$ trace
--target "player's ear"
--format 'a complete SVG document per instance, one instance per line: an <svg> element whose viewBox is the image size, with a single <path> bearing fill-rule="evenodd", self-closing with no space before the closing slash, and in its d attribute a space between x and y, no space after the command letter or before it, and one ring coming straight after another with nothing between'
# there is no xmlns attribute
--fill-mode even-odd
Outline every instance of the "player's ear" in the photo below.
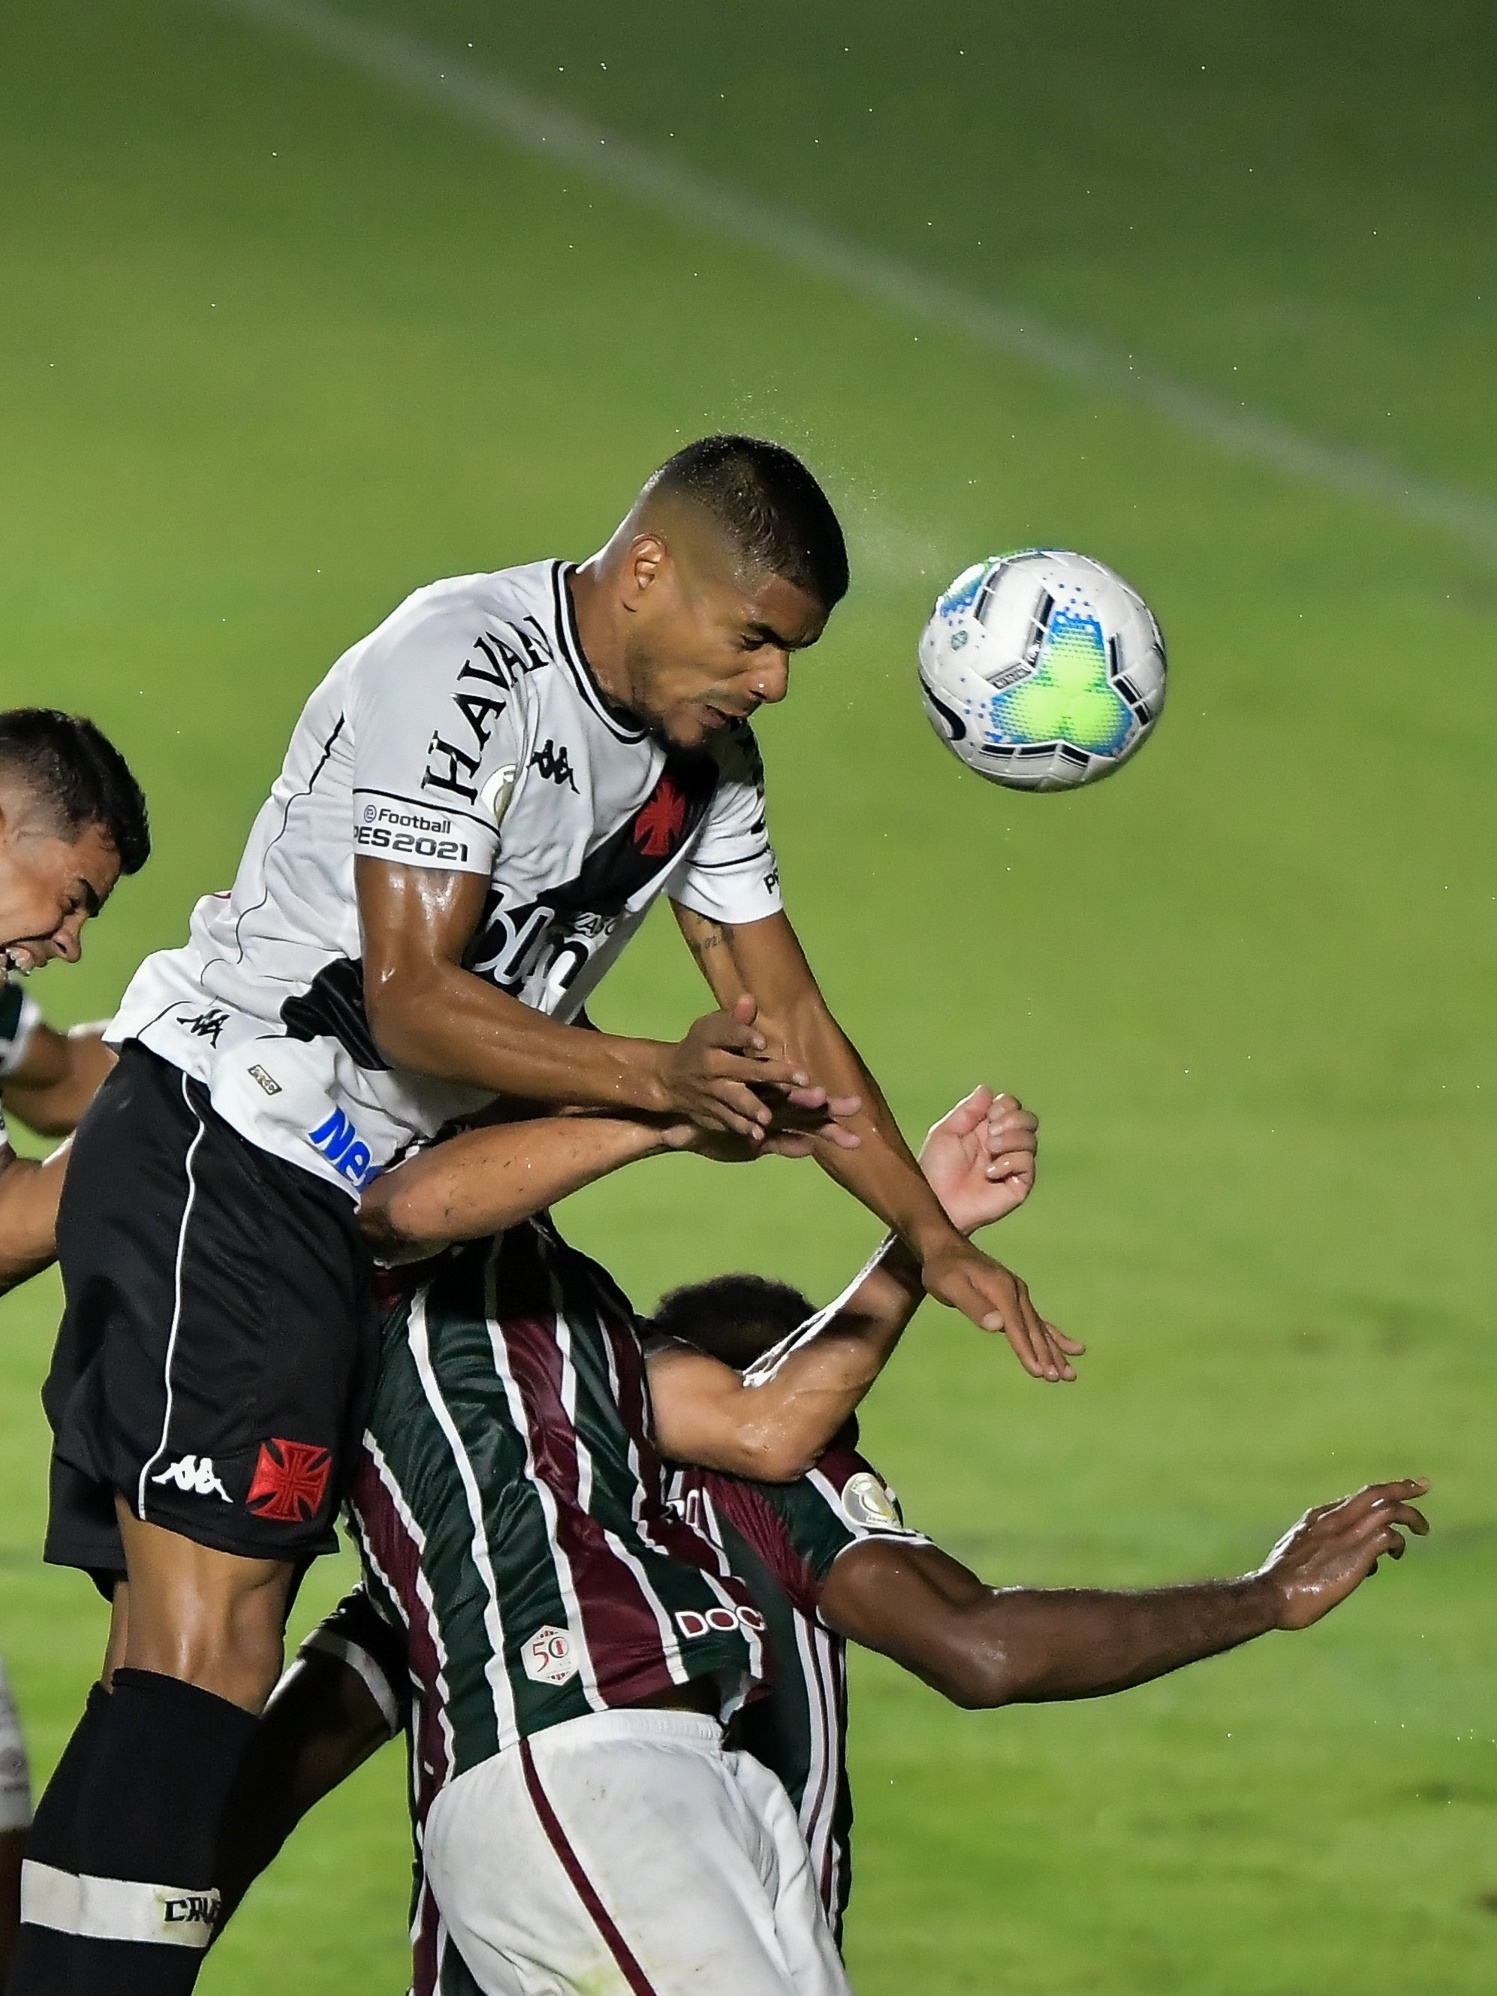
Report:
<svg viewBox="0 0 1497 1996"><path fill-rule="evenodd" d="M661 580L670 563L670 553L663 536L651 529L637 534L630 545L625 565L625 581L627 593L637 600L647 595Z"/></svg>

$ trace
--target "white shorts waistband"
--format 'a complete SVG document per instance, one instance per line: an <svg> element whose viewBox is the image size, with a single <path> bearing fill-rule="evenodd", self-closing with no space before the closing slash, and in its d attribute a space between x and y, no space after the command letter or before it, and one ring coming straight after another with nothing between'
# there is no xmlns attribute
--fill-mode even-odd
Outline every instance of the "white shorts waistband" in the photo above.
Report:
<svg viewBox="0 0 1497 1996"><path fill-rule="evenodd" d="M720 1752L723 1732L721 1721L707 1714L692 1711L644 1707L630 1707L586 1714L561 1722L529 1736L528 1743L532 1749L569 1750L574 1746L589 1748L609 1742L633 1740L677 1741ZM518 1746L506 1750L516 1753Z"/></svg>

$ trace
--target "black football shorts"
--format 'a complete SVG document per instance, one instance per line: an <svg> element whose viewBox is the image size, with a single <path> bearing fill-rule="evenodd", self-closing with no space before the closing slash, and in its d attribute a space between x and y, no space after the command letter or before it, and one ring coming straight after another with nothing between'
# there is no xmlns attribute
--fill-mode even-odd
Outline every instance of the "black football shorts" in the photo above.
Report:
<svg viewBox="0 0 1497 1996"><path fill-rule="evenodd" d="M78 1128L63 1194L57 1236L67 1306L42 1400L55 1435L46 1559L106 1576L125 1571L115 1508L116 1493L141 1518L228 1553L300 1562L335 1545L333 1526L362 1428L379 1347L370 1261L350 1198L308 1173L255 1148L216 1115L202 1086L136 1042L130 1042Z"/></svg>

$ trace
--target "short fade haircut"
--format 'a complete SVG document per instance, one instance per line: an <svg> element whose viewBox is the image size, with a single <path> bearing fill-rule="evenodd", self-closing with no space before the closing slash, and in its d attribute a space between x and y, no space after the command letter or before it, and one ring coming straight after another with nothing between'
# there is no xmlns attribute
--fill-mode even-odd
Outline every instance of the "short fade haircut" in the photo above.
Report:
<svg viewBox="0 0 1497 1996"><path fill-rule="evenodd" d="M19 708L0 711L0 773L12 777L32 795L59 835L74 841L93 825L100 827L114 846L124 875L136 874L145 864L151 849L146 798L121 754L90 719L46 708Z"/></svg>
<svg viewBox="0 0 1497 1996"><path fill-rule="evenodd" d="M743 435L715 435L696 441L676 453L654 474L646 491L679 494L702 506L726 534L739 558L796 586L830 612L848 591L849 569L846 544L836 513L818 481L796 455L779 444Z"/></svg>
<svg viewBox="0 0 1497 1996"><path fill-rule="evenodd" d="M682 1340L741 1370L816 1314L814 1304L790 1284L740 1272L673 1289L662 1297L650 1326L654 1332Z"/></svg>

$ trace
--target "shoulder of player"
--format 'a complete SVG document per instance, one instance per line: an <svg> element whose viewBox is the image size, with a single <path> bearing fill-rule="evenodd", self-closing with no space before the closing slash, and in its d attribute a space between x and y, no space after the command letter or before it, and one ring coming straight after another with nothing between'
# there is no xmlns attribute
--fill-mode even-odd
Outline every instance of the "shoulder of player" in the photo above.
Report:
<svg viewBox="0 0 1497 1996"><path fill-rule="evenodd" d="M355 674L375 668L397 651L405 662L426 657L436 669L461 671L471 652L478 656L476 669L518 692L534 673L555 663L560 650L555 591L556 561L543 561L518 567L439 579L412 592L340 660Z"/></svg>
<svg viewBox="0 0 1497 1996"><path fill-rule="evenodd" d="M877 1468L858 1450L856 1425L850 1422L802 1479L809 1490L861 1532L907 1531L896 1494Z"/></svg>

